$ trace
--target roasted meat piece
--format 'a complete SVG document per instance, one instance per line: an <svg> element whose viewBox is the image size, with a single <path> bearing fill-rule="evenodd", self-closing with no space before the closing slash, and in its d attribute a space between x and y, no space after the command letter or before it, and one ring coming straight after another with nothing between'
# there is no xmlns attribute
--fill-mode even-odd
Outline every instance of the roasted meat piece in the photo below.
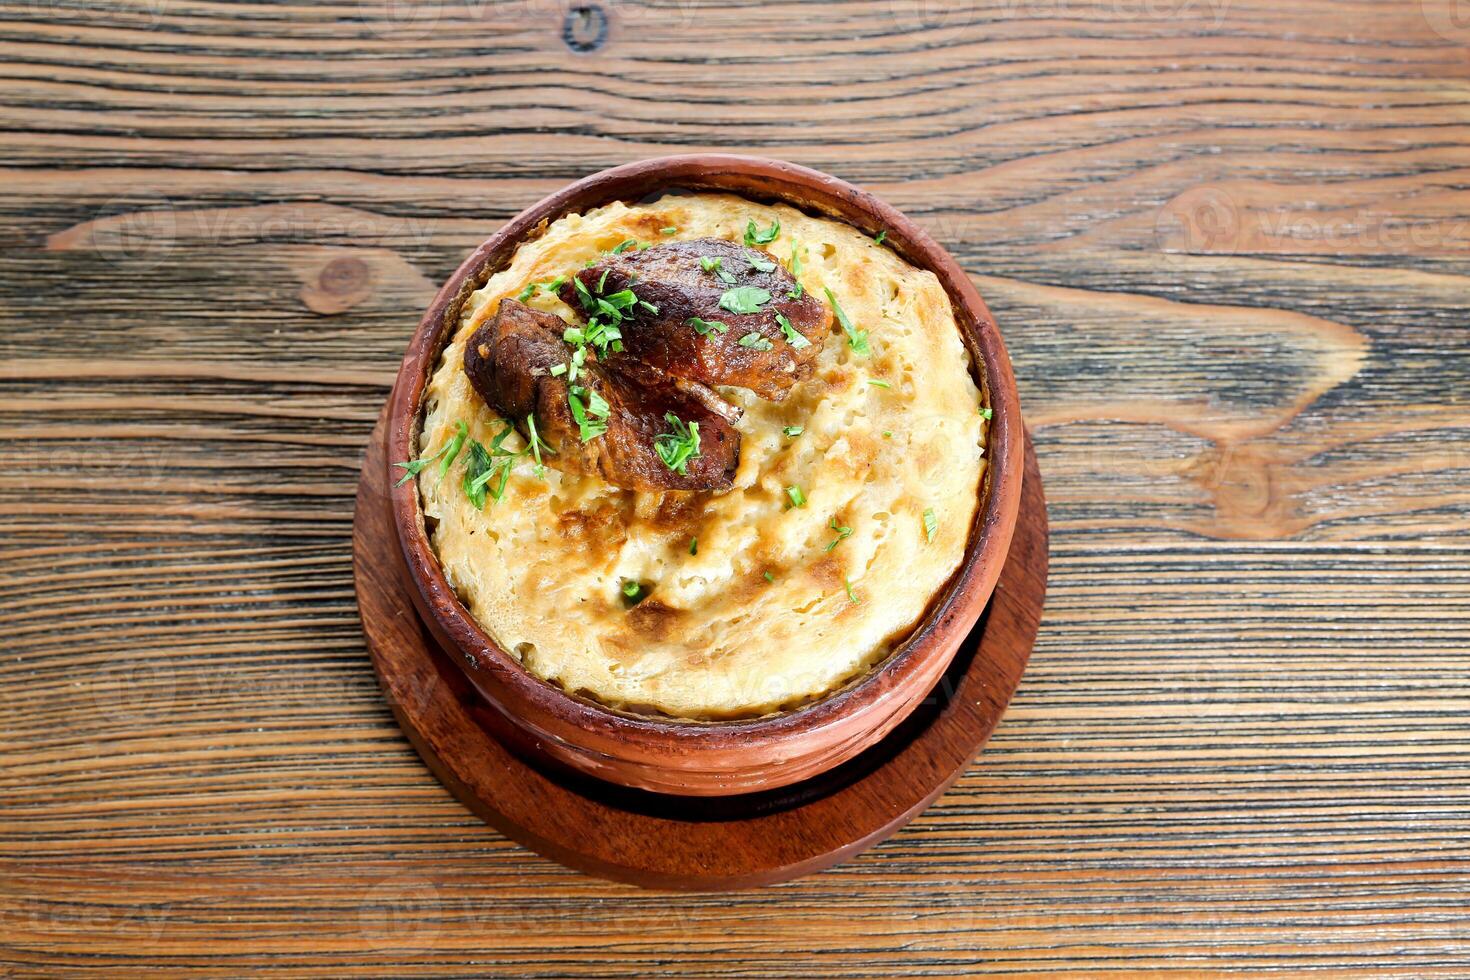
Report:
<svg viewBox="0 0 1470 980"><path fill-rule="evenodd" d="M796 281L772 254L719 239L703 239L656 245L645 250L612 254L568 280L558 293L564 301L590 318L602 316L606 297L624 296L629 289L638 301L618 308L618 325L626 355L680 379L706 384L744 387L767 399L781 400L794 384L810 375L812 362L832 328L833 313L826 304L800 290Z"/></svg>
<svg viewBox="0 0 1470 980"><path fill-rule="evenodd" d="M464 367L469 380L485 401L527 434L529 417L534 415L537 434L555 453L544 456L545 463L566 472L594 475L617 487L641 491L728 489L732 485L741 437L727 419L661 373L615 356L605 363L589 348L575 349L562 339L567 324L555 315L537 311L507 297L494 316L478 329L465 348Z"/></svg>

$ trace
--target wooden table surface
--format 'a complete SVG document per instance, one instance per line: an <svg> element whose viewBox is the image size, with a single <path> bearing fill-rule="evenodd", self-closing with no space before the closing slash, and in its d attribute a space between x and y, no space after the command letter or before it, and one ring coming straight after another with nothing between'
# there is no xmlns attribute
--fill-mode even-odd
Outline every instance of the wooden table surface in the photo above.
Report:
<svg viewBox="0 0 1470 980"><path fill-rule="evenodd" d="M733 977L1286 973L1470 976L1470 344L1470 18L1450 0L1024 0L785 3L598 0L282 2L13 0L0 6L0 622L0 975L114 975L131 972ZM843 867L788 885L732 895L668 896L588 879L534 856L478 823L436 783L399 733L373 681L356 618L348 547L356 467L404 343L438 281L509 215L579 175L630 159L710 147L762 153L812 165L866 186L922 221L971 271L1008 337L1051 505L1052 589L1033 663L994 741L957 787L897 837Z"/></svg>

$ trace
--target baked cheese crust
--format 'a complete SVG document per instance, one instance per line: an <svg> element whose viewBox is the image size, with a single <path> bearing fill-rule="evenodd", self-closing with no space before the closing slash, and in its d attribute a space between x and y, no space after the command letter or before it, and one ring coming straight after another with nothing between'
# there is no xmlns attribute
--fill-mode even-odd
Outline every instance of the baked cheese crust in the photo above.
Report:
<svg viewBox="0 0 1470 980"><path fill-rule="evenodd" d="M862 357L835 326L815 362L815 373L780 403L761 400L745 389L721 388L721 394L743 408L741 456L733 490L722 493L634 493L547 467L539 476L530 454L515 459L501 497L477 509L463 489L464 452L442 479L437 464L422 469L417 480L433 546L452 587L486 632L536 676L609 707L693 720L751 717L792 709L834 691L883 660L909 633L961 562L979 501L986 462L984 406L947 296L936 278L846 224L727 195L697 194L629 207L620 203L561 219L519 248L512 262L472 296L427 388L420 451L429 456L452 442L460 421L486 448L507 425L474 391L463 369L463 347L475 328L529 284L569 275L629 239L648 244L701 237L742 241L749 220L764 230L779 219L780 233L765 250L788 267L793 248L801 250L803 287L822 299L829 288L855 328L868 333L871 354ZM537 290L527 304L572 320L576 314L549 290ZM631 606L623 586L636 582L645 596ZM511 432L501 448L518 451L526 441Z"/></svg>

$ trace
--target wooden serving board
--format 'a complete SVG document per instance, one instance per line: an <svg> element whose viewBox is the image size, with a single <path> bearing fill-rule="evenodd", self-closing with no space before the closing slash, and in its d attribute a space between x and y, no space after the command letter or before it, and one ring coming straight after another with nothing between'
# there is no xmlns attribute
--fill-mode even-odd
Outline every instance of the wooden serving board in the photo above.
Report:
<svg viewBox="0 0 1470 980"><path fill-rule="evenodd" d="M433 772L471 811L513 839L574 869L647 887L693 890L726 890L776 883L831 866L892 834L926 808L965 771L1001 717L1021 677L1039 627L1048 567L1048 517L1035 455L1028 437L1022 508L1006 564L988 609L935 691L890 737L844 766L813 780L770 792L720 798L673 797L616 787L596 780L541 771L503 748L481 724L488 709L447 654L434 643L418 618L389 510L381 421L369 445L359 482L353 532L356 591L363 629L375 669L397 721Z"/></svg>

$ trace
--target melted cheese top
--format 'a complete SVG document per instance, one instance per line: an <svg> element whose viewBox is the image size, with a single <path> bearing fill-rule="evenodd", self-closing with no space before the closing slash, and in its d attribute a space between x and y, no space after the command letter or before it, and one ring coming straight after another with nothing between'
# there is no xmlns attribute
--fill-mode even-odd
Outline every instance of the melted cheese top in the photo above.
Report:
<svg viewBox="0 0 1470 980"><path fill-rule="evenodd" d="M634 493L547 467L539 477L529 456L516 458L502 498L477 510L462 488L466 452L441 480L437 464L422 469L417 481L434 548L453 589L490 636L537 677L614 708L695 720L751 717L796 707L834 691L882 660L909 633L961 562L981 492L986 432L981 401L947 295L935 278L846 224L727 195L699 194L634 206L616 204L553 222L471 297L427 388L420 451L431 455L452 440L459 421L485 446L507 425L474 391L462 367L464 345L476 327L528 284L570 274L628 238L647 243L711 237L740 241L751 218L763 229L779 219L781 233L765 249L789 268L793 247L803 252L801 283L820 298L829 287L854 326L870 335L871 355L859 356L837 325L814 362L814 374L780 402L763 401L744 389L722 388L721 393L743 409L741 454L734 489L724 493ZM526 302L571 320L575 312L545 290ZM647 596L631 608L622 592L626 582L640 582ZM519 450L526 442L513 432L502 447ZM792 486L805 501L793 506Z"/></svg>

